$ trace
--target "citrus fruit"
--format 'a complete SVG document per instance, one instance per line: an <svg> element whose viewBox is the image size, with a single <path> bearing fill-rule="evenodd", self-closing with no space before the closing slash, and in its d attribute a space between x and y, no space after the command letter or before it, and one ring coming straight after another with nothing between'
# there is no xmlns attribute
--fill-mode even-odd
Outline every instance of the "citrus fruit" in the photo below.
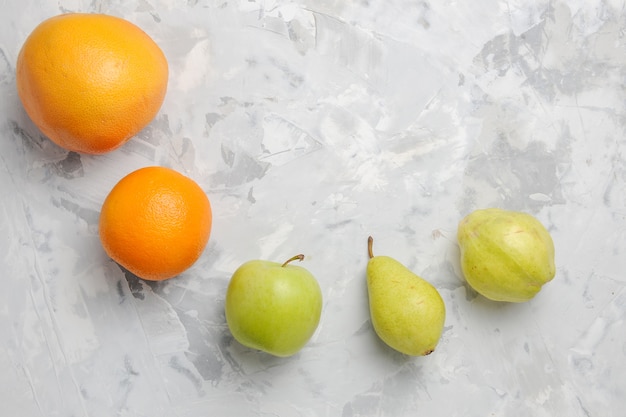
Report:
<svg viewBox="0 0 626 417"><path fill-rule="evenodd" d="M17 92L27 113L35 125L50 139L63 148L81 153L100 154L116 149L141 130L154 119L163 102L167 87L168 65L165 55L152 38L134 24L121 18L102 14L68 13L50 18L40 23L27 38L18 55L16 67Z"/></svg>
<svg viewBox="0 0 626 417"><path fill-rule="evenodd" d="M99 235L104 251L117 263L139 277L147 280L158 281L174 277L187 269L198 259L208 242L212 223L212 212L208 197L196 182L176 171L165 167L152 166L139 169L125 176L112 188L102 205L99 222Z"/></svg>

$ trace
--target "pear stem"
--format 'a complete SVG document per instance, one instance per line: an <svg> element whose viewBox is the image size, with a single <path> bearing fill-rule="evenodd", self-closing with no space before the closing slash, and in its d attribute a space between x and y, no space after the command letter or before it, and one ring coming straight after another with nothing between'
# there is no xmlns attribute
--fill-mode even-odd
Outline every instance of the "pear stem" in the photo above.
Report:
<svg viewBox="0 0 626 417"><path fill-rule="evenodd" d="M368 239L368 254L370 259L374 257L373 252L373 240L372 236L369 236Z"/></svg>
<svg viewBox="0 0 626 417"><path fill-rule="evenodd" d="M281 267L284 267L291 262L296 260L301 261L304 259L304 255L303 254L299 254L289 259L282 264Z"/></svg>

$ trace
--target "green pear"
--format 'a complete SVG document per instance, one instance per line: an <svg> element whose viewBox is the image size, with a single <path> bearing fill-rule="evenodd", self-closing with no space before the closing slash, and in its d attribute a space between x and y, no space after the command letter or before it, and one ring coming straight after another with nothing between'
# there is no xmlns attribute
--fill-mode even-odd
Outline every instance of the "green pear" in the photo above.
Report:
<svg viewBox="0 0 626 417"><path fill-rule="evenodd" d="M386 344L398 351L407 355L418 356L428 355L433 352L441 336L445 320L445 305L438 291L432 284L416 275L399 262L389 256L374 256L372 251L373 239L369 236L368 243L369 260L367 266L367 282L371 320L376 333Z"/></svg>
<svg viewBox="0 0 626 417"><path fill-rule="evenodd" d="M319 323L322 307L322 294L318 282L308 270L299 266L289 265L291 261L304 259L304 255L297 255L282 264L263 260L255 260L246 262L235 271L228 285L225 302L225 314L228 326L235 339L244 346L263 351L275 356L286 357L295 354L307 343L314 333Z"/></svg>
<svg viewBox="0 0 626 417"><path fill-rule="evenodd" d="M530 300L539 292L543 285L555 277L555 250L551 236L544 226L534 217L526 213L494 208L474 210L459 223L457 236L461 255L461 266L464 277L470 286L479 293L493 301L522 302Z"/></svg>

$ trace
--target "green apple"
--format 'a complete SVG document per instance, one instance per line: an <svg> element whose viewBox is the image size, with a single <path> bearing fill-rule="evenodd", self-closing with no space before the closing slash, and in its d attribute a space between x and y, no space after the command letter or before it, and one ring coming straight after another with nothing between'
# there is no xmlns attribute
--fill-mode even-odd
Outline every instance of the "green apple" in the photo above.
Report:
<svg viewBox="0 0 626 417"><path fill-rule="evenodd" d="M464 276L471 287L484 296L495 301L522 302L532 299L540 290L544 284L552 280L555 275L555 252L552 238L544 226L534 217L526 213L493 208L472 211L458 225L458 239L461 255L461 265Z"/></svg>
<svg viewBox="0 0 626 417"><path fill-rule="evenodd" d="M260 350L279 357L291 356L300 350L311 338L319 323L322 307L322 294L319 284L312 274L305 268L288 264L293 261L305 259L303 255L297 255L282 264L263 260L254 260L246 262L235 271L228 285L225 303L225 313L228 326L235 339L244 346Z"/></svg>

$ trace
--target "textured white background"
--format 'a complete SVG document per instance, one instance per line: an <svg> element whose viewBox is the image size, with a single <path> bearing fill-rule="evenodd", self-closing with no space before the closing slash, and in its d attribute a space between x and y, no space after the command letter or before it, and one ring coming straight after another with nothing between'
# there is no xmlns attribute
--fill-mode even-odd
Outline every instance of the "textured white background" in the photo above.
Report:
<svg viewBox="0 0 626 417"><path fill-rule="evenodd" d="M466 2L403 0L236 1L222 0L60 1L11 0L0 3L0 415L34 417L366 416L622 417L626 406L626 139L626 17L623 0L485 0ZM121 149L101 157L64 152L42 136L23 111L15 89L15 61L24 39L42 19L67 11L100 12L121 16L139 25L162 47L171 65L168 93L157 119ZM125 273L103 253L96 231L100 206L113 184L138 167L157 164L174 168L194 178L212 199L215 226L208 246L198 263L179 277L156 285ZM279 359L241 347L229 334L223 314L224 292L232 272L244 261L258 258L282 261L301 251L308 256L303 263L319 280L325 297L320 328L303 351L288 359ZM557 251L557 275L533 301L516 305L489 302L469 289L460 274L455 232L458 221L471 210L490 206L526 211L538 217L552 233ZM371 330L365 286L366 238L373 234L378 254L391 255L440 288L449 312L438 351L425 358L404 357L383 345Z"/></svg>

